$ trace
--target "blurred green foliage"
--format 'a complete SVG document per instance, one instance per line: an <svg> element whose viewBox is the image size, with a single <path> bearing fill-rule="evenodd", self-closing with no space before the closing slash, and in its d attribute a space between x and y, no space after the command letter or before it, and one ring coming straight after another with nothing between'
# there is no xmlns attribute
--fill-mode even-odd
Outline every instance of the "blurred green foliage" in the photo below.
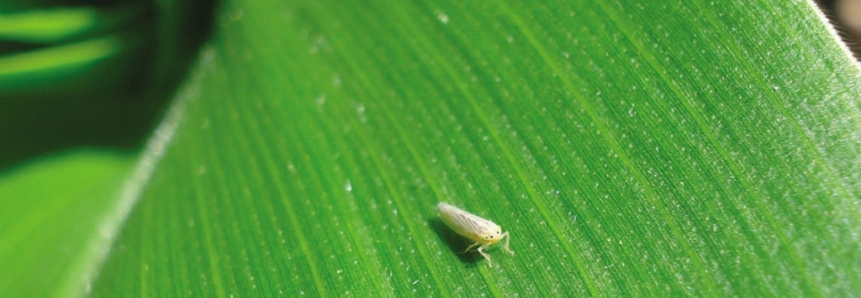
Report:
<svg viewBox="0 0 861 298"><path fill-rule="evenodd" d="M92 255L105 243L104 220L116 212L117 199L144 142L151 133L155 124L202 42L207 38L214 5L212 1L13 1L0 1L0 269L0 297L66 297L83 291L81 273L93 271Z"/></svg>
<svg viewBox="0 0 861 298"><path fill-rule="evenodd" d="M0 5L0 143L5 145L0 152L0 169L46 154L80 146L96 146L129 149L138 148L149 133L201 43L207 36L214 3L210 1L149 2L145 1L105 1L49 2L7 1Z"/></svg>
<svg viewBox="0 0 861 298"><path fill-rule="evenodd" d="M7 171L0 175L0 272L0 297L66 297L65 291L80 292L80 281L75 280L85 268L93 266L86 255L103 236L99 231L105 214L112 211L124 180L135 159L135 154L101 150L77 150L40 159L36 162Z"/></svg>

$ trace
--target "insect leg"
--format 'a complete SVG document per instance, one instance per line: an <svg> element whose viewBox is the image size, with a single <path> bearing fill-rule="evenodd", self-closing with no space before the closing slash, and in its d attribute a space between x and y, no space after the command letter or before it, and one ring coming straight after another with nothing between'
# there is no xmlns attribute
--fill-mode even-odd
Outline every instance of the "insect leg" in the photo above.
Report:
<svg viewBox="0 0 861 298"><path fill-rule="evenodd" d="M465 253L469 251L475 247L481 244L480 242L475 242L474 244L470 245L467 249L462 252L461 253L461 254Z"/></svg>
<svg viewBox="0 0 861 298"><path fill-rule="evenodd" d="M492 267L491 257L483 251L484 249L485 248L489 246L489 245L486 244L479 247L477 251L486 259L487 259L489 267L493 268Z"/></svg>
<svg viewBox="0 0 861 298"><path fill-rule="evenodd" d="M503 239L504 238L506 238L506 241L503 247L505 251L513 255L514 255L514 252L510 249L509 245L510 241L510 237L508 232L506 232L502 234Z"/></svg>

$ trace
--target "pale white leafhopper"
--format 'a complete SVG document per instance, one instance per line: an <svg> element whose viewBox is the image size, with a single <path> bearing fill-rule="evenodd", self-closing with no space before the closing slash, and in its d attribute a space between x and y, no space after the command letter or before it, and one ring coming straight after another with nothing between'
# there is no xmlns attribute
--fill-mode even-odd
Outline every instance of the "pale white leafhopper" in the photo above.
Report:
<svg viewBox="0 0 861 298"><path fill-rule="evenodd" d="M501 227L493 222L448 204L441 202L437 207L439 215L443 222L457 233L476 242L469 246L464 253L479 245L477 250L482 256L488 260L488 265L492 268L491 257L483 250L491 245L496 243L505 238L504 250L514 256L514 252L509 248L510 237L508 232L503 233Z"/></svg>

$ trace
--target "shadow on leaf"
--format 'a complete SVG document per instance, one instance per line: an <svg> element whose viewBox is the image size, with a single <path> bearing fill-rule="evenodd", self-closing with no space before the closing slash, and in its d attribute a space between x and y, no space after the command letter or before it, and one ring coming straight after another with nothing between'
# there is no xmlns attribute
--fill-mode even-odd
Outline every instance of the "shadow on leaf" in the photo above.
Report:
<svg viewBox="0 0 861 298"><path fill-rule="evenodd" d="M481 258L475 251L474 249L469 252L463 253L468 246L472 244L468 239L456 233L438 218L434 218L427 221L429 225L434 231L440 240L446 243L452 253L456 255L460 260L462 262L470 266L474 266L476 262L480 260Z"/></svg>

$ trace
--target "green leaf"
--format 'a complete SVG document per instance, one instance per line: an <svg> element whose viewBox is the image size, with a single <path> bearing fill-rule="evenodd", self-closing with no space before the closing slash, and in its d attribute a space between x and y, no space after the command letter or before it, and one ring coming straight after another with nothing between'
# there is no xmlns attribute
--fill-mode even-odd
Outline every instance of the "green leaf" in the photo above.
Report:
<svg viewBox="0 0 861 298"><path fill-rule="evenodd" d="M730 3L705 1L655 2L416 1L412 2L226 1L219 12L217 32L204 49L191 77L149 146L133 190L141 189L135 205L90 289L95 297L417 296L422 297L681 296L828 297L853 295L861 286L861 183L859 69L813 5L803 1ZM440 223L434 206L442 200L494 221L510 232L513 257L492 246L493 268L476 253L457 254L471 244Z"/></svg>
<svg viewBox="0 0 861 298"><path fill-rule="evenodd" d="M30 11L14 14L4 13L0 19L0 38L8 40L13 40L33 42L49 42L68 38L73 36L80 35L97 26L99 22L99 16L95 10L88 8L71 8L67 9L43 10Z"/></svg>
<svg viewBox="0 0 861 298"><path fill-rule="evenodd" d="M118 38L111 36L79 42L67 45L53 47L37 51L0 57L0 80L2 80L0 91L14 90L33 85L37 85L46 77L58 77L63 78L80 74L81 69L91 68L106 59L120 52L122 44Z"/></svg>
<svg viewBox="0 0 861 298"><path fill-rule="evenodd" d="M82 292L82 272L96 270L97 257L104 254L106 241L100 233L105 219L116 213L117 208L113 208L123 180L134 164L134 156L130 154L92 150L81 150L54 155L41 161L4 172L0 177L0 251L0 292L6 297L63 297Z"/></svg>
<svg viewBox="0 0 861 298"><path fill-rule="evenodd" d="M18 90L43 89L75 75L81 76L85 72L124 52L132 52L141 46L145 37L144 31L136 28L146 11L142 5L118 5L113 8L100 11L88 7L33 10L14 13L0 13L0 44L3 48L0 55L0 92L5 93ZM67 90L75 90L66 86Z"/></svg>

